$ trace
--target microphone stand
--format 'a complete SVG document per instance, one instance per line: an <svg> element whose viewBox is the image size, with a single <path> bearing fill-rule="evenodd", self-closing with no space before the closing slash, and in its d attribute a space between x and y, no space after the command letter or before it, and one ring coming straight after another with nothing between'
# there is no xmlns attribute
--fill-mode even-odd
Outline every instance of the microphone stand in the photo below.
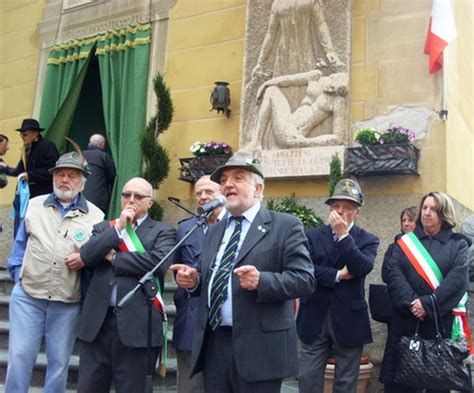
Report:
<svg viewBox="0 0 474 393"><path fill-rule="evenodd" d="M126 307L141 287L147 301L147 353L148 361L147 365L148 371L146 376L145 393L153 393L153 385L152 378L154 369L153 358L151 351L152 311L153 300L157 292L157 288L153 280L154 274L174 253L186 239L212 215L213 210L209 211L209 212L198 215L193 214L196 218L196 222L193 227L189 230L181 240L177 242L173 248L163 257L159 263L155 265L153 269L148 272L139 280L138 284L121 299L117 306L118 309Z"/></svg>
<svg viewBox="0 0 474 393"><path fill-rule="evenodd" d="M190 214L195 217L197 216L193 211L187 208L181 204L181 200L180 199L175 197L170 196L166 199L172 203L184 210Z"/></svg>

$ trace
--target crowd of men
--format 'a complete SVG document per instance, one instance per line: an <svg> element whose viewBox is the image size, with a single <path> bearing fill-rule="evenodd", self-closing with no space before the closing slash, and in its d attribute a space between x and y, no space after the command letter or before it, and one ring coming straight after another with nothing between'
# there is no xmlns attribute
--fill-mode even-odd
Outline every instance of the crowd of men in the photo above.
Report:
<svg viewBox="0 0 474 393"><path fill-rule="evenodd" d="M155 363L163 342L162 322L165 317L162 306L152 307L144 291L137 291L124 306L119 304L139 283L146 274L160 264L153 274L162 289L166 270L172 270L179 287L175 294L176 314L173 337L178 363L178 393L278 393L284 378L299 374L299 388L302 393L323 392L325 366L330 353L337 359L333 392L356 392L362 346L372 341L364 283L374 265L379 239L356 225L355 220L364 202L364 196L356 180L341 179L326 202L329 208L327 224L307 232L297 217L267 210L262 203L265 185L264 174L259 160L246 153L236 153L210 176L201 177L193 186L196 203L203 207L220 195L225 196L225 207L215 203L206 220L194 216L179 222L177 231L170 225L151 219L149 215L153 200L153 187L141 177L131 178L122 189L120 216L111 220L104 220L105 203L100 209L87 199L84 190L91 172L88 160L103 161L103 138L96 137L90 144L93 153L86 158L79 152L67 153L56 159L41 176L51 178L51 184L29 202L25 218L20 222L8 262L8 269L15 283L10 299L9 318L10 322L9 359L5 387L7 393L27 393L36 357L43 339L48 360L44 392L65 392L69 359L77 337L80 342L78 393L109 392L113 383L116 392L145 392L150 356ZM41 130L35 119L26 119L19 130L24 138ZM13 169L5 166L7 174L23 172L32 187L34 180L30 165ZM44 140L36 134L29 148L33 153ZM146 336L149 312L152 320L151 336ZM295 316L294 301L300 298L299 312ZM298 354L297 338L302 341Z"/></svg>

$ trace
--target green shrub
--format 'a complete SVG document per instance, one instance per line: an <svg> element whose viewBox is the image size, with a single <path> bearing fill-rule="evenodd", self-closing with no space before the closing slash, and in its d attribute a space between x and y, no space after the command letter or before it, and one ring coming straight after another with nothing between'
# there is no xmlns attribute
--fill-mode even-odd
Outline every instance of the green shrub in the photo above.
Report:
<svg viewBox="0 0 474 393"><path fill-rule="evenodd" d="M306 230L323 225L323 221L313 210L303 205L297 203L294 198L284 198L281 202L277 202L274 200L269 200L267 203L267 209L279 212L289 213L299 218L302 222Z"/></svg>
<svg viewBox="0 0 474 393"><path fill-rule="evenodd" d="M334 154L331 158L330 165L330 172L328 181L328 185L329 195L332 196L335 187L338 182L341 178L342 176L342 169L341 167L342 165L338 155Z"/></svg>
<svg viewBox="0 0 474 393"><path fill-rule="evenodd" d="M379 144L379 141L381 134L380 132L374 129L364 129L357 132L355 139L356 143L357 141L361 146L375 145Z"/></svg>
<svg viewBox="0 0 474 393"><path fill-rule="evenodd" d="M169 174L170 166L170 159L167 151L159 143L158 136L167 129L168 129L172 120L174 112L174 107L172 103L170 93L161 74L157 74L153 80L154 86L154 91L157 98L157 114L151 118L141 136L141 147L143 155L143 163L142 176L156 189ZM149 213L150 217L156 220L162 220L163 208L155 201Z"/></svg>

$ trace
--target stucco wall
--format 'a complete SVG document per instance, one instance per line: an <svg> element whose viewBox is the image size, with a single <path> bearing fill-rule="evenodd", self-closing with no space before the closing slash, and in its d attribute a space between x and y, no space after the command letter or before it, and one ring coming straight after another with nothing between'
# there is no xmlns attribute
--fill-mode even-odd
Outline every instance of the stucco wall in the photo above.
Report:
<svg viewBox="0 0 474 393"><path fill-rule="evenodd" d="M10 166L16 166L20 156L19 150L22 143L18 133L14 130L20 126L22 119L32 115L40 46L38 41L37 24L43 16L44 0L1 0L0 5L0 51L1 55L0 66L0 132L8 136L10 141L10 149L4 159ZM0 205L9 204L12 200L16 182L12 179L5 189L0 190Z"/></svg>
<svg viewBox="0 0 474 393"><path fill-rule="evenodd" d="M473 175L474 161L474 117L473 113L474 103L474 48L472 41L474 30L472 23L474 15L474 4L467 0L454 1L454 10L458 35L457 39L449 47L446 65L446 97L448 112L448 118L446 134L447 158L447 191L464 204L474 210L474 179ZM466 169L467 173L464 173L462 168Z"/></svg>
<svg viewBox="0 0 474 393"><path fill-rule="evenodd" d="M244 0L201 1L182 0L177 2L171 14L166 70L165 74L167 83L170 88L175 109L174 120L169 130L163 134L161 141L170 153L171 159L171 173L158 192L158 198L163 200L170 195L185 199L191 198L191 187L189 183L178 181L179 173L179 157L192 157L189 148L196 141L215 141L226 142L236 148L238 139L240 90L241 84L246 8ZM209 111L210 107L209 98L214 82L219 80L228 81L231 94L231 115L228 120L224 115ZM164 207L169 206L169 202L164 202Z"/></svg>
<svg viewBox="0 0 474 393"><path fill-rule="evenodd" d="M1 0L0 5L0 51L1 55L0 64L0 132L8 136L10 149L4 157L5 162L13 167L17 165L20 155L21 139L15 129L19 127L23 118L30 117L32 112L36 85L36 79L40 45L38 41L37 26L43 15L44 0ZM0 191L0 221L3 227L3 231L0 235L0 266L4 265L9 252L12 236L12 221L10 217L11 205L13 199L16 180L10 177L8 186Z"/></svg>

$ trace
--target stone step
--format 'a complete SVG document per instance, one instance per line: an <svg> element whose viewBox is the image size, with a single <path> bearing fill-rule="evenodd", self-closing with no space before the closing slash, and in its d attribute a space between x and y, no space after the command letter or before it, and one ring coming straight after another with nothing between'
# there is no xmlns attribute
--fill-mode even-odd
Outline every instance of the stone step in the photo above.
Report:
<svg viewBox="0 0 474 393"><path fill-rule="evenodd" d="M176 359L172 358L169 358L167 364L167 374L165 378L161 378L157 375L155 375L154 382L154 387L172 387L176 385L176 370L177 368ZM33 386L39 387L44 385L44 379L47 362L45 353L40 353L37 358L30 385ZM79 360L79 356L72 354L69 366L67 389L77 389L77 383ZM0 381L5 381L8 361L8 351L1 349L0 352Z"/></svg>
<svg viewBox="0 0 474 393"><path fill-rule="evenodd" d="M46 369L46 354L41 351L38 355L31 380L31 386L43 386ZM165 378L160 378L157 374L155 378L154 385L159 386L172 386L176 384L176 358L168 358L167 367L167 374ZM68 380L67 385L68 389L73 389L77 388L77 381L79 365L79 355L72 355L69 364ZM0 348L0 381L4 382L6 376L8 361L8 351Z"/></svg>
<svg viewBox="0 0 474 393"><path fill-rule="evenodd" d="M0 350L8 350L9 325L9 321L0 320ZM168 329L167 335L168 347L168 354L169 358L175 358L176 356L175 350L172 344L172 330ZM73 351L73 355L78 355L80 351L80 342L78 341L75 345ZM40 352L45 352L45 345L43 340L40 350Z"/></svg>
<svg viewBox="0 0 474 393"><path fill-rule="evenodd" d="M165 282L165 287L163 292L163 296L165 303L170 303L170 304L174 303L173 297L176 290L177 286L172 277L173 276L167 276L167 280ZM0 271L0 294L9 295L14 284L13 280L10 277L8 271Z"/></svg>
<svg viewBox="0 0 474 393"><path fill-rule="evenodd" d="M8 320L8 316L9 298L11 296L4 294L0 294L0 320ZM172 329L173 321L176 314L176 309L175 305L165 300L165 308L168 316L169 322L169 329Z"/></svg>

